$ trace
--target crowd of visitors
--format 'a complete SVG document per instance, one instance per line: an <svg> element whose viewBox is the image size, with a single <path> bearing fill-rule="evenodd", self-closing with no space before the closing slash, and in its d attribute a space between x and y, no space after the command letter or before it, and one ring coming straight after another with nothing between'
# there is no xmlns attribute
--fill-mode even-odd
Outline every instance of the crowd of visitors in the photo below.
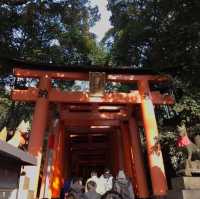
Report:
<svg viewBox="0 0 200 199"><path fill-rule="evenodd" d="M123 170L120 170L115 178L112 176L109 169L105 169L103 174L99 177L98 178L97 172L93 171L91 172L91 176L86 182L85 186L83 186L82 179L77 177L72 179L72 180L65 182L65 183L62 194L61 199L109 199L113 198L128 199L135 199L134 193L130 179L126 176Z"/></svg>

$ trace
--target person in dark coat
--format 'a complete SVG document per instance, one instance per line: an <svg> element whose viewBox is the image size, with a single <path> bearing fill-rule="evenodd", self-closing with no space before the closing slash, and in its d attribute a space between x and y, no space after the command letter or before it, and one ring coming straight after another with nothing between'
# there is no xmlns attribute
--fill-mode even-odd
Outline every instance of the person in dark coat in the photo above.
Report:
<svg viewBox="0 0 200 199"><path fill-rule="evenodd" d="M114 182L113 186L113 190L117 192L121 195L123 199L135 199L135 197L133 189L131 182L126 176L123 170L120 170L117 177L116 176L116 180Z"/></svg>
<svg viewBox="0 0 200 199"><path fill-rule="evenodd" d="M75 178L74 177L73 182L68 193L68 194L72 194L75 198L76 199L83 199L84 197L84 192L83 194L84 188L82 184L82 179L80 178Z"/></svg>
<svg viewBox="0 0 200 199"><path fill-rule="evenodd" d="M101 195L100 194L96 192L97 184L93 181L89 180L91 181L88 181L86 186L87 186L88 193L87 191L84 195L84 197L86 199L100 199L101 197Z"/></svg>
<svg viewBox="0 0 200 199"><path fill-rule="evenodd" d="M66 196L69 190L70 190L72 179L68 179L70 180L66 180L65 179L64 184L61 190L60 195L60 199L64 199L65 198L65 194Z"/></svg>
<svg viewBox="0 0 200 199"><path fill-rule="evenodd" d="M76 199L73 194L69 194L65 196L64 199Z"/></svg>

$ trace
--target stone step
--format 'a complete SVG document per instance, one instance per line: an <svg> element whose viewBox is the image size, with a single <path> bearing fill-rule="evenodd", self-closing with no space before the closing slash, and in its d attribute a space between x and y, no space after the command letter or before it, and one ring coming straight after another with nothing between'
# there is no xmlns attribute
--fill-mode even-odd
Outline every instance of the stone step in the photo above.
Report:
<svg viewBox="0 0 200 199"><path fill-rule="evenodd" d="M174 178L171 180L172 184L172 188L173 190L184 189L182 190L189 189L199 189L200 191L200 177L187 177L181 176L183 177L178 177ZM200 199L200 197L198 198Z"/></svg>
<svg viewBox="0 0 200 199"><path fill-rule="evenodd" d="M194 189L192 190L171 190L168 192L167 199L200 199L200 190L196 189L196 190Z"/></svg>

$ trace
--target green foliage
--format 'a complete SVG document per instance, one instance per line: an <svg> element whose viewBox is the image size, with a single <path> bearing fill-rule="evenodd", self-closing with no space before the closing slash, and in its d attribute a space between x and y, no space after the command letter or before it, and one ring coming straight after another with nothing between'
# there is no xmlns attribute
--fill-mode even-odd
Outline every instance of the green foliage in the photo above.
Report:
<svg viewBox="0 0 200 199"><path fill-rule="evenodd" d="M89 57L90 59L92 64L95 64L100 66L103 65L107 65L109 64L110 56L109 58L109 53L101 43L91 42L91 48L92 50L90 54L89 53Z"/></svg>
<svg viewBox="0 0 200 199"><path fill-rule="evenodd" d="M9 90L1 89L0 92L0 130L5 126L9 129L15 129L24 118L25 121L30 120L31 120L33 111L33 105L30 103L28 104L24 102L15 102L10 99L10 94Z"/></svg>
<svg viewBox="0 0 200 199"><path fill-rule="evenodd" d="M106 35L104 39L104 43L108 43L111 49L112 62L116 65L133 65L137 67L150 67L156 70L171 67L170 72L174 79L173 86L177 102L171 111L177 113L167 122L165 121L166 112L162 111L161 118L166 122L159 124L161 135L161 139L165 160L169 157L174 169L176 169L179 160L185 157L183 154L178 152L175 146L177 137L175 131L177 123L184 119L188 128L189 137L195 132L199 133L198 129L200 122L200 83L199 79L200 73L200 24L200 17L199 13L200 7L200 0L194 0L146 0L140 1L108 0L108 8L112 14L110 21L113 27ZM165 165L169 166L169 162ZM109 43L110 40L114 42ZM170 121L173 125L169 124Z"/></svg>
<svg viewBox="0 0 200 199"><path fill-rule="evenodd" d="M112 12L111 21L113 28L109 31L104 40L104 43L112 37L113 41L111 51L113 63L117 65L135 65L139 67L151 67L157 70L166 67L172 67L171 72L174 78L174 87L181 89L183 93L183 96L180 100L180 95L177 99L178 103L176 104L175 109L182 119L186 120L189 126L199 121L200 105L199 96L200 98L200 83L199 79L200 71L199 67L200 63L200 19L199 15L200 3L198 0L177 0L169 1L161 0L128 1L108 0L108 9Z"/></svg>
<svg viewBox="0 0 200 199"><path fill-rule="evenodd" d="M108 0L108 7L112 13L111 22L113 26L112 35L114 40L112 49L113 55L113 60L118 64L125 64L129 65L131 64L156 67L177 66L187 67L199 65L199 49L200 45L199 38L199 30L200 26L199 21L199 14L200 2L197 0L181 0L167 1L163 0L157 1L158 0L128 1Z"/></svg>
<svg viewBox="0 0 200 199"><path fill-rule="evenodd" d="M72 64L76 63L79 64L103 63L106 56L106 54L104 50L96 44L94 35L89 32L89 28L94 25L96 21L100 18L97 7L91 5L89 0L48 0L44 1L38 0L27 0L13 1L5 0L0 2L0 51L1 57L18 58L41 63ZM0 96L0 129L5 125L11 128L15 128L22 119L27 119L31 120L32 104L13 102L9 99L9 89L15 86L23 88L30 84L32 80L25 79L16 83L13 77L10 75L11 71L1 60L0 71L0 87L1 91ZM70 82L67 84L63 84L63 82L54 82L56 84L64 89L71 86L74 82Z"/></svg>
<svg viewBox="0 0 200 199"><path fill-rule="evenodd" d="M0 103L0 114L1 122L4 121L4 123L7 115L8 110L9 112L9 108L11 105L11 101L9 100L7 95L3 92L0 93L1 94ZM3 123L2 125L0 125L1 128L3 124L4 126L4 124Z"/></svg>
<svg viewBox="0 0 200 199"><path fill-rule="evenodd" d="M34 61L49 63L86 63L90 60L88 56L92 50L91 45L91 41L94 41L94 36L89 31L89 27L95 24L95 23L99 18L98 7L91 7L89 0L72 0L62 1L51 0L43 1L37 0L24 1L19 4L14 4L9 1L0 1L0 52L4 52L4 56L10 56L18 57Z"/></svg>

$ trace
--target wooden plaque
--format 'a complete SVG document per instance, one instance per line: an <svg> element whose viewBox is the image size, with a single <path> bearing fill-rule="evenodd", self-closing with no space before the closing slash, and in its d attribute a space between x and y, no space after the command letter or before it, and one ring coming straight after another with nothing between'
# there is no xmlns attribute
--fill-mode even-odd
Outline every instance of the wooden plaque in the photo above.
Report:
<svg viewBox="0 0 200 199"><path fill-rule="evenodd" d="M106 74L103 72L90 72L89 75L89 80L90 84L89 82L90 90L90 96L97 97L102 97L104 95L105 89Z"/></svg>

